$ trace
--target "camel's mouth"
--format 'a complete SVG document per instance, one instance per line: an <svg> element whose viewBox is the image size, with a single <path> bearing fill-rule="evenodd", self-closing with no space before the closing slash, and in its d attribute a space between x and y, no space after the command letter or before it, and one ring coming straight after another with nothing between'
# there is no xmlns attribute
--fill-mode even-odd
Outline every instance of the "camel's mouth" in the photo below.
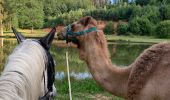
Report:
<svg viewBox="0 0 170 100"><path fill-rule="evenodd" d="M63 36L63 33L58 33L57 36L58 40L65 40L65 36Z"/></svg>
<svg viewBox="0 0 170 100"><path fill-rule="evenodd" d="M61 32L57 34L57 36L59 40L66 40L67 43L71 42L77 45L78 49L80 47L80 43L78 39L76 38L77 36L77 34L71 34L72 32L72 30L70 25L69 25L65 27L64 27L62 31Z"/></svg>
<svg viewBox="0 0 170 100"><path fill-rule="evenodd" d="M80 47L80 43L78 39L74 38L76 39L70 38L67 39L67 41L65 37L66 36L61 35L64 33L61 33L57 34L57 36L58 40L66 40L66 42L67 43L71 42L75 44L76 46L77 44L78 49Z"/></svg>

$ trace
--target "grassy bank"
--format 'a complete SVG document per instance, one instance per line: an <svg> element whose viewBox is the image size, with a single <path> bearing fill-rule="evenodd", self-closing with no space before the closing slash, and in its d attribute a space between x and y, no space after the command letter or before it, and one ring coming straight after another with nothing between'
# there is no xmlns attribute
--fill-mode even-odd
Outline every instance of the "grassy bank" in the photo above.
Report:
<svg viewBox="0 0 170 100"><path fill-rule="evenodd" d="M106 35L106 38L108 42L128 42L143 43L157 43L166 41L170 41L170 39L159 39L152 36L118 36L110 35ZM31 34L31 30L25 29L24 30L18 29L19 32L22 32L25 37L30 38L36 38L44 36L44 34L47 34L49 30L37 29L35 29ZM5 31L4 34L3 38L4 37L14 37L14 34L10 31Z"/></svg>
<svg viewBox="0 0 170 100"><path fill-rule="evenodd" d="M45 30L39 29L35 29L32 33L31 30L27 29L21 29L23 30L19 29L17 30L22 33L25 37L31 38L35 38L45 36L43 35L49 33L44 31ZM11 31L4 31L3 37L2 35L1 37L9 38L13 38L14 36L13 32Z"/></svg>
<svg viewBox="0 0 170 100"><path fill-rule="evenodd" d="M73 100L123 100L123 99L116 97L110 94L104 90L92 79L87 79L83 80L71 80L72 92ZM63 79L65 80L56 80L55 84L57 88L58 95L56 96L55 100L69 100L69 96L68 85L67 79Z"/></svg>
<svg viewBox="0 0 170 100"><path fill-rule="evenodd" d="M108 42L128 42L143 43L157 43L161 42L170 41L170 39L160 39L150 36L118 36L110 35L106 35L106 38Z"/></svg>

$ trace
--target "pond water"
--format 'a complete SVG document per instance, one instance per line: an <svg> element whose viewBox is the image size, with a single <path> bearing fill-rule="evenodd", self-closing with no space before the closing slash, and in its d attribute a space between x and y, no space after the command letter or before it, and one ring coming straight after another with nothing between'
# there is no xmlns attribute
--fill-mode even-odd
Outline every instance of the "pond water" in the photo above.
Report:
<svg viewBox="0 0 170 100"><path fill-rule="evenodd" d="M69 55L69 60L70 70L70 74L72 79L80 80L81 79L92 78L92 77L88 70L86 63L85 63L79 59L78 53L76 48L72 48L70 47L69 49L65 48L61 48L52 46L51 51L52 54L56 63L56 75L55 77L57 80L61 80L67 77L66 70L66 59L65 54L68 49ZM111 59L113 63L122 67L125 67L131 64L143 50L147 48L153 44L142 43L144 44L138 43L108 43L109 50L111 55ZM5 65L5 63L8 57L12 52L15 47L16 47L17 43L16 39L6 38L0 38L0 72L2 71Z"/></svg>

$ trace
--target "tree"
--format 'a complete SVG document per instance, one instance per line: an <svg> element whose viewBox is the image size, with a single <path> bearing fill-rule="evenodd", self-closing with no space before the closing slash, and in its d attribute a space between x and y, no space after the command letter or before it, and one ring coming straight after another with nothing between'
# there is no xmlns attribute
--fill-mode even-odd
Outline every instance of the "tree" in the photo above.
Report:
<svg viewBox="0 0 170 100"><path fill-rule="evenodd" d="M136 2L135 0L136 4L138 4L142 6L149 4L150 0L136 0Z"/></svg>
<svg viewBox="0 0 170 100"><path fill-rule="evenodd" d="M170 20L170 5L162 5L159 10L161 15L161 19L164 20Z"/></svg>
<svg viewBox="0 0 170 100"><path fill-rule="evenodd" d="M99 5L99 7L103 7L105 5L110 3L110 0L93 0L93 4L98 7Z"/></svg>
<svg viewBox="0 0 170 100"><path fill-rule="evenodd" d="M4 10L3 4L4 6L4 0L0 0L0 36L4 35L3 34L3 21L6 17L6 12Z"/></svg>
<svg viewBox="0 0 170 100"><path fill-rule="evenodd" d="M3 5L2 7L3 2L4 1L0 0L0 36L3 35L3 28L2 24L3 14Z"/></svg>
<svg viewBox="0 0 170 100"><path fill-rule="evenodd" d="M43 5L43 1L41 0L28 0L30 1L26 0L5 0L5 5L4 3L5 11L8 12L8 17L5 21L6 23L6 27L10 27L9 28L12 26L19 26L21 28L41 28L43 25L44 16Z"/></svg>
<svg viewBox="0 0 170 100"><path fill-rule="evenodd" d="M24 28L31 28L33 31L33 28L39 28L43 27L44 14L43 9L43 2L41 1L30 0L30 1L25 2L21 5L24 5L19 8L21 9L17 11L19 24L19 27Z"/></svg>
<svg viewBox="0 0 170 100"><path fill-rule="evenodd" d="M23 1L19 0L14 0L16 1L12 0L5 0L4 3L4 9L7 13L8 16L7 17L5 21L4 20L4 25L6 29L7 30L11 29L12 25L14 27L18 27L19 26L18 23L18 19L19 15L18 17L18 12L20 12L22 7L24 7L24 5L26 2L26 0L21 0Z"/></svg>

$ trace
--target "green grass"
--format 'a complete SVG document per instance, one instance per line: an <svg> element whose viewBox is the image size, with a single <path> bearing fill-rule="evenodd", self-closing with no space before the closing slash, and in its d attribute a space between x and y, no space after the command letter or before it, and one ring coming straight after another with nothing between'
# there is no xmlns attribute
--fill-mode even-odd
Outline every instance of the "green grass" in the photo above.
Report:
<svg viewBox="0 0 170 100"><path fill-rule="evenodd" d="M21 29L23 30L19 29L17 30L20 32L26 37L32 38L32 37L36 38L41 37L48 33L49 32L46 32L41 29L36 29L32 32L34 33L31 33L31 30L27 29ZM4 31L3 37L9 38L13 38L14 36L13 32L11 31Z"/></svg>
<svg viewBox="0 0 170 100"><path fill-rule="evenodd" d="M124 100L118 97L116 97L102 89L99 85L97 85L95 81L91 79L80 80L76 80L72 79L71 81L72 93L73 100L97 100L95 99L104 100ZM57 95L55 99L56 100L69 100L69 95L67 79L63 79L65 80L60 81L62 80L56 80L55 84L57 88Z"/></svg>
<svg viewBox="0 0 170 100"><path fill-rule="evenodd" d="M150 36L118 36L110 35L106 35L106 40L107 38L108 42L127 42L128 44L128 42L143 43L157 43L161 42L170 41L170 39L160 39Z"/></svg>

